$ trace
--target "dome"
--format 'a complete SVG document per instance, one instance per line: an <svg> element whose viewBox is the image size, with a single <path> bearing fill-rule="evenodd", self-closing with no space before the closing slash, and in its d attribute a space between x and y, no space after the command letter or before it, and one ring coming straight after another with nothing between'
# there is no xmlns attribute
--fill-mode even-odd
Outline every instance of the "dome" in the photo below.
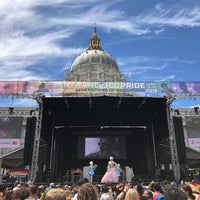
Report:
<svg viewBox="0 0 200 200"><path fill-rule="evenodd" d="M121 82L125 80L124 77L119 71L118 65L113 57L102 49L100 44L100 40L97 34L96 30L96 26L95 25L94 30L94 31L90 40L90 43L88 49L78 56L77 57L74 61L72 65L71 70L67 75L65 79L67 81L88 81L93 82L106 81L117 82Z"/></svg>
<svg viewBox="0 0 200 200"><path fill-rule="evenodd" d="M93 64L98 65L98 64L100 65L102 64L107 65L114 68L118 69L118 66L115 60L116 59L113 59L111 55L110 55L104 51L98 50L88 50L90 51L86 51L80 55L76 58L72 65L72 69L85 64L89 65Z"/></svg>

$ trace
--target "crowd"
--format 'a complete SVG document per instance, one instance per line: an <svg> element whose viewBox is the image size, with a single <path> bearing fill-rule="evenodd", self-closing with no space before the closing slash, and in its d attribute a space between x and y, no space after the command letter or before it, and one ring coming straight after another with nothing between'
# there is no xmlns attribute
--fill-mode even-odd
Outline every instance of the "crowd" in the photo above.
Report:
<svg viewBox="0 0 200 200"><path fill-rule="evenodd" d="M134 180L130 182L124 183L120 182L116 183L110 182L105 183L95 184L91 182L86 178L82 178L75 183L71 184L59 184L51 183L47 185L38 185L32 180L30 180L26 183L20 182L16 182L12 187L8 187L4 184L0 184L0 200L163 200L200 200L200 184L194 181L188 182L181 181L179 184L172 183L166 180L158 182L152 181L146 185L142 180Z"/></svg>

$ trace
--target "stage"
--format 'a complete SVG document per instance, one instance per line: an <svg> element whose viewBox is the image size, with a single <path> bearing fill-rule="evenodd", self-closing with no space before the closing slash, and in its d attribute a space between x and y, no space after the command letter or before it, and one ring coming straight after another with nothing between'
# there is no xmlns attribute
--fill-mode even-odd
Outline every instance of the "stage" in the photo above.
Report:
<svg viewBox="0 0 200 200"><path fill-rule="evenodd" d="M104 137L108 137L110 144L116 143L115 148L119 155L114 160L121 165L122 169L128 166L132 168L136 176L141 177L145 177L151 179L155 179L157 175L156 169L164 164L166 172L171 164L170 155L166 158L159 145L168 138L169 134L167 118L167 99L164 97L138 97L126 96L116 97L110 96L82 97L78 97L42 97L42 120L40 146L37 177L38 181L58 181L61 177L65 180L66 174L70 175L73 170L79 169L83 170L83 166L88 166L90 160L97 164L96 175L100 176L105 173L109 157L94 158L88 158L86 153L91 151L91 146L86 143Z"/></svg>

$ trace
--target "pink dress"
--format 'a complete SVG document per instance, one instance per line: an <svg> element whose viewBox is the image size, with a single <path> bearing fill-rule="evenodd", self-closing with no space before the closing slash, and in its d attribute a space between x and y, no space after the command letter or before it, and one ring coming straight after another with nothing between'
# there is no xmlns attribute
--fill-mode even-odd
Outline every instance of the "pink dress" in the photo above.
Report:
<svg viewBox="0 0 200 200"><path fill-rule="evenodd" d="M114 182L118 182L118 178L116 168L116 163L113 161L109 161L108 164L107 171L101 180L101 183Z"/></svg>

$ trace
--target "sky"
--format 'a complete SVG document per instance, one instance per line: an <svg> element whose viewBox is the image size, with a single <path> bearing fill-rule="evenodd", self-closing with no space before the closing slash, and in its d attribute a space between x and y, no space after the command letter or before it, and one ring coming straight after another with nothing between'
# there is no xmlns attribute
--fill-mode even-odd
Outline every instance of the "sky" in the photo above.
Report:
<svg viewBox="0 0 200 200"><path fill-rule="evenodd" d="M165 1L161 0L109 0L105 1L99 0L33 0L2 0L0 4L0 81L6 81L13 80L17 81L28 80L54 80L63 81L66 75L66 71L70 70L74 59L80 54L88 48L89 40L93 32L94 23L96 23L97 33L101 40L101 45L104 50L115 58L119 66L119 70L123 73L128 81L177 81L198 82L200 73L200 1L194 0L169 0ZM0 98L0 106L25 106L27 105L34 106L38 103L29 99L4 98ZM183 107L200 106L200 101L199 97L193 98L187 99L178 99L173 102L173 107Z"/></svg>

